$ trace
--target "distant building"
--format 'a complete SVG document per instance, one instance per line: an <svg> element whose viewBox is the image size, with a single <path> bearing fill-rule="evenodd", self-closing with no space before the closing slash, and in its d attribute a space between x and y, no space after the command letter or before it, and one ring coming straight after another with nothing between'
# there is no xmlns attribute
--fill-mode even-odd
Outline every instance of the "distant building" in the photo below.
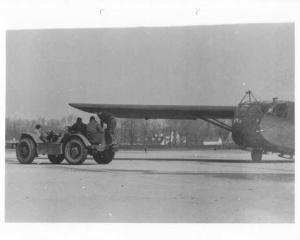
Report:
<svg viewBox="0 0 300 240"><path fill-rule="evenodd" d="M209 140L205 140L203 141L203 145L209 146L214 145L221 145L223 144L222 141L221 137L217 137L219 138L214 138Z"/></svg>

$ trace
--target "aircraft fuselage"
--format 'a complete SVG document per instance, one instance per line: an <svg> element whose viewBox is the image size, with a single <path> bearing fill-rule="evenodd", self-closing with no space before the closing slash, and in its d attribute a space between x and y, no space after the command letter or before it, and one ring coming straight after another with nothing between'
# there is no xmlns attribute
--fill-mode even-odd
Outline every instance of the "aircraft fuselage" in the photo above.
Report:
<svg viewBox="0 0 300 240"><path fill-rule="evenodd" d="M243 148L258 149L264 152L277 152L283 154L294 155L294 103L289 101L257 102L245 103L239 104L236 110L232 126L232 135L234 142Z"/></svg>

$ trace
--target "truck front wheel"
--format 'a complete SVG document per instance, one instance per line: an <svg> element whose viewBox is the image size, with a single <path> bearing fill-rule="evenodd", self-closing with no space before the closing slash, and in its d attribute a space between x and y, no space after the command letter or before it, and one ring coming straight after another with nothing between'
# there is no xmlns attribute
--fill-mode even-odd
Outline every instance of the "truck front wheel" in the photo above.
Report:
<svg viewBox="0 0 300 240"><path fill-rule="evenodd" d="M26 137L21 139L17 146L16 151L18 161L23 164L28 164L32 163L36 155L36 146L32 139L28 137Z"/></svg>
<svg viewBox="0 0 300 240"><path fill-rule="evenodd" d="M64 150L64 154L65 158L69 164L71 164L76 165L81 164L86 160L87 156L87 151L86 147L83 142L79 139L75 138L71 138L66 144Z"/></svg>

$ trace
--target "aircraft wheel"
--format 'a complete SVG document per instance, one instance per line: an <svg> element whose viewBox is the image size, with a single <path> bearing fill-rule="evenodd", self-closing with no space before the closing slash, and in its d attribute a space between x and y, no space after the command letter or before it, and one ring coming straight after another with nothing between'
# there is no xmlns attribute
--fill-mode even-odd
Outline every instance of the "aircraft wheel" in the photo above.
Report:
<svg viewBox="0 0 300 240"><path fill-rule="evenodd" d="M113 151L109 150L105 150L105 151L97 153L93 155L94 160L99 164L106 164L110 163L113 159L115 154Z"/></svg>
<svg viewBox="0 0 300 240"><path fill-rule="evenodd" d="M74 165L82 164L86 159L87 157L87 150L84 144L81 140L76 138L73 138L67 142L64 149L64 155L68 163Z"/></svg>
<svg viewBox="0 0 300 240"><path fill-rule="evenodd" d="M26 138L22 138L17 146L16 151L18 161L23 164L28 164L32 163L36 155L36 146L32 139L28 137L24 137Z"/></svg>
<svg viewBox="0 0 300 240"><path fill-rule="evenodd" d="M253 162L259 162L263 159L262 158L263 151L259 149L253 149L251 152L251 157Z"/></svg>
<svg viewBox="0 0 300 240"><path fill-rule="evenodd" d="M59 164L64 160L64 156L63 154L55 155L50 155L49 153L48 158L49 159L51 163L55 164Z"/></svg>

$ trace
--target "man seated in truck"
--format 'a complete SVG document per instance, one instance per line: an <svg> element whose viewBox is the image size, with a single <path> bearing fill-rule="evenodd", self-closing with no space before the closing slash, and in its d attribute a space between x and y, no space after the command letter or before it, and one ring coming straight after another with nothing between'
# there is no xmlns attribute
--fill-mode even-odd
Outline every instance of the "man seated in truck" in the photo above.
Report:
<svg viewBox="0 0 300 240"><path fill-rule="evenodd" d="M45 136L43 132L42 134L41 126L42 125L39 124L35 125L34 132L44 143L45 141Z"/></svg>
<svg viewBox="0 0 300 240"><path fill-rule="evenodd" d="M86 134L86 124L83 123L81 118L79 117L78 117L75 123L70 127L67 129L71 132L80 133L84 135Z"/></svg>
<svg viewBox="0 0 300 240"><path fill-rule="evenodd" d="M98 144L103 144L104 142L104 131L100 124L97 122L94 116L91 116L89 122L86 127L86 136L91 143Z"/></svg>

